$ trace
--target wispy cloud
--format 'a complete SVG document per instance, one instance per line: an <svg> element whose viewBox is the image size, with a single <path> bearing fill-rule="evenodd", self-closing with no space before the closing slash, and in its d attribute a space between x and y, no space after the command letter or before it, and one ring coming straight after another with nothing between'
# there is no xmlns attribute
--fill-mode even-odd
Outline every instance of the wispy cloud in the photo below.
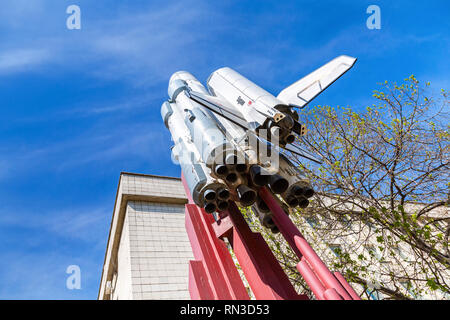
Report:
<svg viewBox="0 0 450 320"><path fill-rule="evenodd" d="M168 154L168 147L166 143L167 133L161 123L135 122L132 127L125 124L111 123L107 121L100 121L98 125L79 135L46 144L25 144L14 149L0 149L4 171L0 175L0 179L7 179L13 176L20 177L34 171L60 173L68 172L72 169L86 168L92 165L103 166L122 160L131 158L140 159L148 159L147 163L158 162L157 158L148 156L152 154ZM124 168L118 168L119 172ZM115 126L112 130L111 126Z"/></svg>
<svg viewBox="0 0 450 320"><path fill-rule="evenodd" d="M43 65L52 69L52 74L56 74L61 70L77 70L90 75L104 79L126 81L131 84L147 87L167 80L171 73L177 71L178 67L185 65L201 65L203 55L198 44L212 36L214 32L214 27L202 29L198 26L198 21L207 14L216 15L208 12L207 4L197 3L193 4L174 2L169 2L162 6L148 6L139 10L119 12L113 17L108 16L95 20L85 21L81 30L77 31L64 30L62 25L52 36L49 32L36 32L35 36L26 42L31 48L14 49L10 48L24 42L9 39L8 45L3 44L3 50L10 50L0 56L0 72L6 69L10 73Z"/></svg>
<svg viewBox="0 0 450 320"><path fill-rule="evenodd" d="M31 211L17 212L13 215L0 212L0 227L3 231L2 242L10 245L1 247L0 272L0 299L79 299L94 298L93 293L98 287L99 275L101 271L101 260L104 254L107 231L112 212L112 204L105 207L83 207L58 210L53 207L46 212L39 213ZM68 290L65 285L67 277L66 268L71 264L79 265L81 269L81 284L82 290ZM9 238L13 232L22 236L14 239Z"/></svg>
<svg viewBox="0 0 450 320"><path fill-rule="evenodd" d="M0 74L5 74L10 73L27 71L36 66L38 66L48 61L51 56L47 50L43 49L18 49L4 52L0 52Z"/></svg>
<svg viewBox="0 0 450 320"><path fill-rule="evenodd" d="M49 211L39 212L41 213L27 211L13 215L8 215L3 212L0 216L0 227L5 228L18 228L30 230L35 230L36 234L40 234L43 239L52 235L62 239L72 239L84 241L91 243L100 241L103 245L105 239L98 231L106 230L105 221L108 221L112 213L112 205L106 208L102 207L87 208L87 207L64 209L58 210L53 208Z"/></svg>
<svg viewBox="0 0 450 320"><path fill-rule="evenodd" d="M90 105L74 106L68 109L62 111L56 115L59 119L69 117L73 118L78 116L83 117L95 116L113 113L119 113L137 111L144 108L151 108L153 105L158 104L162 94L152 92L136 96L136 95L129 97L123 101L113 101L104 103L91 103Z"/></svg>

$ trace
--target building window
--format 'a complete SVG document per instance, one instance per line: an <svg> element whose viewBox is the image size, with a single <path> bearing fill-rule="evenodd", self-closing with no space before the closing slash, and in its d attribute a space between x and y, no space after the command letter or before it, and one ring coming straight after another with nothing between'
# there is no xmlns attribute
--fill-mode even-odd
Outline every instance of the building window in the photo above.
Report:
<svg viewBox="0 0 450 320"><path fill-rule="evenodd" d="M404 252L404 251L399 248L401 247L396 246L395 245L392 249L396 255L406 261L407 260L407 256Z"/></svg>
<svg viewBox="0 0 450 320"><path fill-rule="evenodd" d="M333 253L334 253L336 257L340 257L341 253L342 253L342 249L340 245L329 245L329 247Z"/></svg>
<svg viewBox="0 0 450 320"><path fill-rule="evenodd" d="M367 288L365 291L368 296L369 296L370 300L380 300L380 296L378 291L375 289L373 289Z"/></svg>
<svg viewBox="0 0 450 320"><path fill-rule="evenodd" d="M416 298L416 294L414 292L413 287L410 281L400 281L400 283L407 291L413 298Z"/></svg>
<svg viewBox="0 0 450 320"><path fill-rule="evenodd" d="M372 229L376 229L376 228L370 219L367 219L363 221L366 226L370 228L368 229L374 230Z"/></svg>
<svg viewBox="0 0 450 320"><path fill-rule="evenodd" d="M342 215L338 215L338 220L342 223L345 228L346 226L346 228L350 226L351 222L351 221L347 214L340 214Z"/></svg>
<svg viewBox="0 0 450 320"><path fill-rule="evenodd" d="M376 259L380 260L381 258L381 257L374 245L366 245L365 247L367 251L368 251L370 255L375 257Z"/></svg>
<svg viewBox="0 0 450 320"><path fill-rule="evenodd" d="M435 221L432 223L438 230L442 232L446 232L447 228L447 222L444 220L438 220L440 221Z"/></svg>
<svg viewBox="0 0 450 320"><path fill-rule="evenodd" d="M316 228L319 226L319 223L316 217L309 217L305 218L306 221L311 227Z"/></svg>

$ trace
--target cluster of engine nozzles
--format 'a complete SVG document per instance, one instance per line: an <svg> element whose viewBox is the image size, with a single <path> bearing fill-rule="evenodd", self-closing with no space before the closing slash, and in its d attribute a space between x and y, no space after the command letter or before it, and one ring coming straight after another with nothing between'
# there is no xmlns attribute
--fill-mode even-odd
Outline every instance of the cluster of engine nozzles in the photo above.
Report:
<svg viewBox="0 0 450 320"><path fill-rule="evenodd" d="M218 210L223 211L228 209L228 201L230 197L230 193L229 190L223 187L220 187L216 189L211 188L206 190L204 193L204 197L205 203L204 208L207 213L212 213Z"/></svg>
<svg viewBox="0 0 450 320"><path fill-rule="evenodd" d="M267 126L269 130L270 134L270 141L274 138L278 139L280 145L292 144L295 140L295 136L293 132L301 134L301 125L297 122L298 118L298 115L296 111L291 110L288 112L282 112L284 116L282 119L277 122L273 121L268 121Z"/></svg>
<svg viewBox="0 0 450 320"><path fill-rule="evenodd" d="M212 213L218 210L223 211L228 208L228 200L238 201L241 206L247 207L261 201L258 196L258 189L262 187L267 187L275 194L279 194L290 207L299 207L304 208L308 206L309 202L308 198L312 197L314 193L313 189L309 185L305 184L297 183L290 185L288 180L278 173L272 174L259 165L249 165L245 163L238 163L236 155L230 155L225 158L224 164L218 164L214 166L213 171L214 175L225 183L227 187L219 187L206 189L204 193L204 208L206 212Z"/></svg>

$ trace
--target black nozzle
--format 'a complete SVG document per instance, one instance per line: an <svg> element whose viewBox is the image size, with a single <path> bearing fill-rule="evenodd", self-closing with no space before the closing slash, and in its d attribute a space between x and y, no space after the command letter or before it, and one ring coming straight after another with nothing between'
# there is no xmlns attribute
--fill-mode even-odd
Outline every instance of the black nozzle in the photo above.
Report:
<svg viewBox="0 0 450 320"><path fill-rule="evenodd" d="M288 134L286 138L285 139L286 143L289 143L290 144L294 142L295 140L295 136L292 134Z"/></svg>
<svg viewBox="0 0 450 320"><path fill-rule="evenodd" d="M295 195L297 197L302 196L304 193L304 188L301 187L297 185L295 186L293 186L291 191L293 195Z"/></svg>
<svg viewBox="0 0 450 320"><path fill-rule="evenodd" d="M266 204L263 201L261 204L261 200L258 196L256 202L252 207L254 212L257 215L260 222L263 226L267 228L271 228L274 224L270 210L263 210L260 208Z"/></svg>
<svg viewBox="0 0 450 320"><path fill-rule="evenodd" d="M286 116L277 123L281 126L279 127L281 127L288 130L292 129L295 123L295 122L291 116L287 114L284 115Z"/></svg>
<svg viewBox="0 0 450 320"><path fill-rule="evenodd" d="M204 209L206 212L211 214L212 213L216 210L216 205L212 202L210 202L205 204Z"/></svg>
<svg viewBox="0 0 450 320"><path fill-rule="evenodd" d="M271 228L275 226L276 226L271 216L266 216L264 220L263 221L263 225L267 228Z"/></svg>
<svg viewBox="0 0 450 320"><path fill-rule="evenodd" d="M236 165L236 171L240 173L243 173L247 171L247 165L244 163L240 163Z"/></svg>
<svg viewBox="0 0 450 320"><path fill-rule="evenodd" d="M224 211L228 209L229 205L227 201L219 201L217 206L220 211Z"/></svg>
<svg viewBox="0 0 450 320"><path fill-rule="evenodd" d="M280 194L286 191L289 186L289 184L287 180L278 174L273 174L275 175L270 176L269 181L269 186L274 193L279 194Z"/></svg>
<svg viewBox="0 0 450 320"><path fill-rule="evenodd" d="M211 201L215 200L216 196L216 192L214 190L210 189L209 189L204 192L204 197L207 201Z"/></svg>
<svg viewBox="0 0 450 320"><path fill-rule="evenodd" d="M226 189L224 188L222 188L218 190L217 195L218 193L218 198L222 200L228 200L230 196L230 192Z"/></svg>
<svg viewBox="0 0 450 320"><path fill-rule="evenodd" d="M228 167L227 169L226 165L220 164L221 165L216 165L214 170L217 175L217 176L221 177L224 176L228 173Z"/></svg>
<svg viewBox="0 0 450 320"><path fill-rule="evenodd" d="M299 202L296 197L292 196L291 196L287 198L286 201L289 206L293 208L299 205Z"/></svg>
<svg viewBox="0 0 450 320"><path fill-rule="evenodd" d="M227 182L232 183L236 182L238 178L237 174L233 172L232 172L228 174L225 179L226 179Z"/></svg>
<svg viewBox="0 0 450 320"><path fill-rule="evenodd" d="M307 198L311 198L314 194L314 190L312 188L308 187L306 187L304 191L304 196Z"/></svg>
<svg viewBox="0 0 450 320"><path fill-rule="evenodd" d="M268 175L266 171L262 167L257 165L253 165L250 169L250 176L252 181L254 185L259 186L264 186L268 184L269 182L270 175Z"/></svg>
<svg viewBox="0 0 450 320"><path fill-rule="evenodd" d="M257 197L256 202L256 203L258 210L264 213L269 213L270 211L270 210L266 203L259 197Z"/></svg>
<svg viewBox="0 0 450 320"><path fill-rule="evenodd" d="M299 197L298 200L298 206L301 208L306 208L309 204L309 200L304 197Z"/></svg>
<svg viewBox="0 0 450 320"><path fill-rule="evenodd" d="M270 228L272 233L275 234L279 233L280 232L277 226L275 225L271 228Z"/></svg>
<svg viewBox="0 0 450 320"><path fill-rule="evenodd" d="M297 134L300 135L302 135L302 125L300 123L296 122L295 122L293 127L292 130L293 131Z"/></svg>
<svg viewBox="0 0 450 320"><path fill-rule="evenodd" d="M236 190L238 195L239 201L243 206L248 206L254 203L256 199L256 192L252 189L247 186L243 184L238 186Z"/></svg>

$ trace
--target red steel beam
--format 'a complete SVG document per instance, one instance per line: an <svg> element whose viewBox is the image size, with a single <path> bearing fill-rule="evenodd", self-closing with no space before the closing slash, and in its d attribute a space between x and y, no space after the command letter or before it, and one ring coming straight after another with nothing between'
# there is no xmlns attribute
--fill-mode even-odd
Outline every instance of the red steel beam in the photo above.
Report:
<svg viewBox="0 0 450 320"><path fill-rule="evenodd" d="M202 299L205 297L218 300L248 300L249 297L234 263L224 242L217 238L213 229L212 224L214 221L213 217L205 212L194 204L186 204L185 223L187 232L196 261L190 263L190 269L189 288L192 299ZM198 266L198 262L202 264L203 270ZM185 183L183 176L181 180ZM187 194L188 190L185 185Z"/></svg>
<svg viewBox="0 0 450 320"><path fill-rule="evenodd" d="M337 292L343 299L348 300L356 299L357 298L350 295L341 283L327 267L308 243L295 225L290 219L274 197L266 187L260 189L259 194L271 211L273 215L272 219L284 237L300 259L304 258L309 264L319 280L323 285L326 291L329 289L335 289ZM330 291L327 295L329 297L339 298ZM302 264L299 269L305 269ZM315 296L319 299L320 297ZM358 295L358 300L360 299Z"/></svg>
<svg viewBox="0 0 450 320"><path fill-rule="evenodd" d="M232 223L233 227L232 232L228 237L229 241L231 242L234 253L249 284L257 300L308 300L307 296L298 294L269 247L265 241L261 234L252 232L235 203L231 201L229 203L228 216Z"/></svg>

